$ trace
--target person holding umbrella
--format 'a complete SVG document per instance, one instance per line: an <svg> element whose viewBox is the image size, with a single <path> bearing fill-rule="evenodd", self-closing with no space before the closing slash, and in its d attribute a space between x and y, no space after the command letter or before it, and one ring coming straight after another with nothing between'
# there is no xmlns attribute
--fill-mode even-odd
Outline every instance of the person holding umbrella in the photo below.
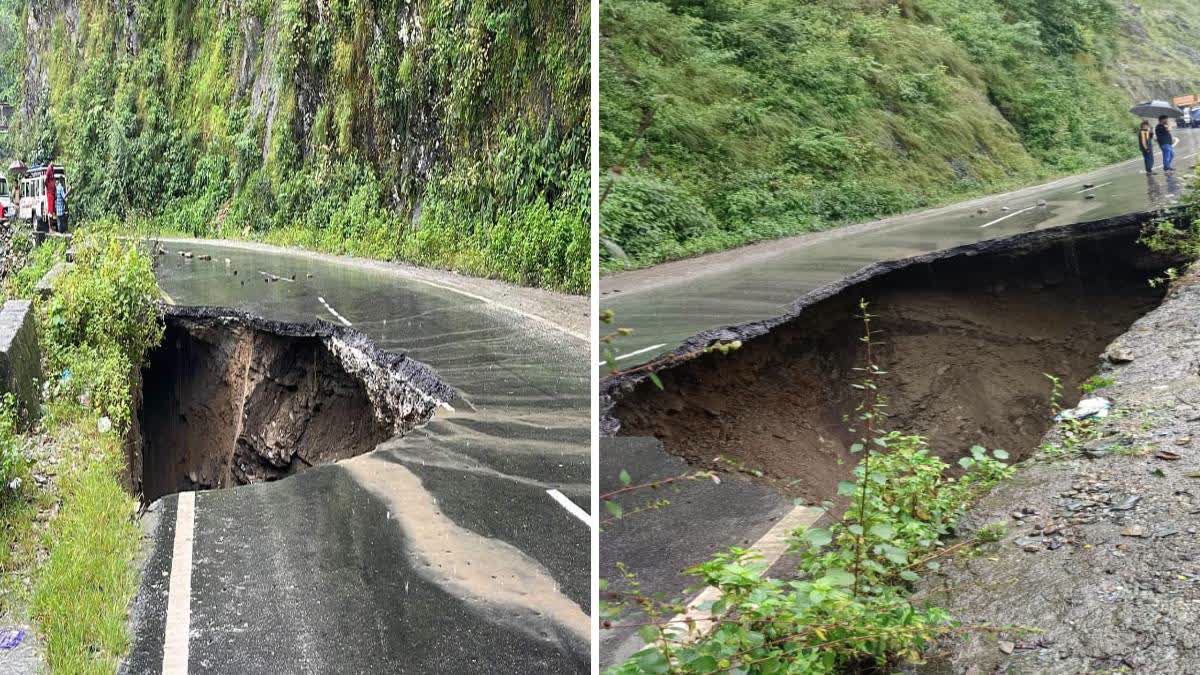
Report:
<svg viewBox="0 0 1200 675"><path fill-rule="evenodd" d="M1148 175L1153 173L1154 159L1154 153L1153 149L1154 143L1154 137L1148 121L1142 120L1138 136L1139 140L1139 147L1143 156L1146 172Z"/></svg>
<svg viewBox="0 0 1200 675"><path fill-rule="evenodd" d="M1163 155L1163 168L1164 172L1173 172L1174 149L1173 148L1174 140L1168 125L1168 118L1165 114L1158 117L1158 124L1155 128L1155 136Z"/></svg>
<svg viewBox="0 0 1200 675"><path fill-rule="evenodd" d="M1169 172L1173 171L1174 150L1173 146L1174 140L1167 123L1168 118L1183 118L1183 111L1166 100L1149 100L1136 104L1130 109L1131 113L1144 119L1151 118L1157 118L1160 122L1155 128L1155 138L1163 152L1163 163L1164 171ZM1147 152L1143 146L1143 157ZM1153 166L1149 163L1148 168Z"/></svg>

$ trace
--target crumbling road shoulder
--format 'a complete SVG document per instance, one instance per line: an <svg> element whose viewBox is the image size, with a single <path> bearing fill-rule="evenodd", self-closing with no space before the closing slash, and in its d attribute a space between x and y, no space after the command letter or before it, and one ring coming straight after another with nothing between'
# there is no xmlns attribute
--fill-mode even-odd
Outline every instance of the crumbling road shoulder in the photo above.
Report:
<svg viewBox="0 0 1200 675"><path fill-rule="evenodd" d="M1015 477L981 501L962 522L959 533L966 538L987 524L1006 523L1007 536L942 566L919 582L918 598L947 609L966 626L989 625L1003 630L972 630L946 639L926 655L930 662L920 670L933 673L1073 673L1090 672L1193 673L1200 669L1200 506L1200 273L1195 269L1176 282L1162 305L1139 320L1107 349L1101 372L1114 382L1097 393L1114 401L1113 414L1070 439L1062 426L1050 431L1039 457L1023 464Z"/></svg>

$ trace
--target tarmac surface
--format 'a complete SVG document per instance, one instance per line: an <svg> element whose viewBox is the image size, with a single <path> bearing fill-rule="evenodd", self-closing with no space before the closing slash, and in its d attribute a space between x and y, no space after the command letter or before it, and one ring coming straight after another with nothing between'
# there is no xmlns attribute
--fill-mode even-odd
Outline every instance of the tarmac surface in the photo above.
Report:
<svg viewBox="0 0 1200 675"><path fill-rule="evenodd" d="M427 425L353 460L318 467L280 481L195 493L188 567L183 567L177 521L180 498L169 495L152 506L157 516L134 614L134 639L126 673L162 673L165 656L182 657L193 673L285 672L290 673L589 672L590 554L589 349L578 330L536 310L554 299L544 294L518 306L509 298L497 303L448 274L445 284L400 266L304 254L255 245L167 241L157 270L161 287L175 304L225 306L281 321L325 320L354 326L386 350L403 351L430 366L460 393L451 411L439 411ZM182 645L165 640L169 615L188 612ZM190 594L178 596L176 577L188 571ZM563 314L572 314L574 298L565 298Z"/></svg>
<svg viewBox="0 0 1200 675"><path fill-rule="evenodd" d="M600 308L614 311L616 325L633 329L633 335L619 339L614 349L619 369L635 366L671 350L691 336L704 330L780 315L799 296L874 262L896 259L1018 233L1167 207L1177 200L1200 150L1200 131L1177 130L1176 174L1145 175L1141 158L1037 186L948 206L791 238L763 242L733 250L602 277Z"/></svg>

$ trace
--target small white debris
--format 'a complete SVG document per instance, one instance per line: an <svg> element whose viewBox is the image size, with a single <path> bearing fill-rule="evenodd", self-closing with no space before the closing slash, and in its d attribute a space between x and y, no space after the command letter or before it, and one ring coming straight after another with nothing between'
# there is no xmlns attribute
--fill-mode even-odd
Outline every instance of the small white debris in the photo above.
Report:
<svg viewBox="0 0 1200 675"><path fill-rule="evenodd" d="M1102 397L1089 397L1080 401L1079 405L1072 409L1064 410L1055 416L1055 421L1072 420L1084 419L1093 416L1102 418L1107 416L1111 405L1110 401Z"/></svg>
<svg viewBox="0 0 1200 675"><path fill-rule="evenodd" d="M99 419L97 424L97 428L99 433L108 433L112 428L112 423L109 417L105 416Z"/></svg>
<svg viewBox="0 0 1200 675"><path fill-rule="evenodd" d="M8 484L9 489L15 492L21 488L22 482L20 477L14 477Z"/></svg>

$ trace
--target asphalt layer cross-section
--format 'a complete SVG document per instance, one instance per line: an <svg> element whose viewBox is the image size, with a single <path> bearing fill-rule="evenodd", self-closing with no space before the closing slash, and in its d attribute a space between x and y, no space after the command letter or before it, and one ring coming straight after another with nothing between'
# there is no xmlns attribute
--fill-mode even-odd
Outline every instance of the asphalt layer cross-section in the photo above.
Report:
<svg viewBox="0 0 1200 675"><path fill-rule="evenodd" d="M568 673L589 671L590 528L547 493L556 489L586 512L590 510L588 346L577 334L442 285L433 285L381 266L249 246L167 241L157 269L161 287L177 305L228 306L280 321L347 320L385 349L402 351L426 363L459 392L453 412L441 411L427 425L353 460L315 468L283 480L196 494L187 669L194 673ZM177 496L167 496L154 507L157 519L135 608L134 639L126 673L161 672ZM194 252L190 260L177 255L180 249Z"/></svg>

